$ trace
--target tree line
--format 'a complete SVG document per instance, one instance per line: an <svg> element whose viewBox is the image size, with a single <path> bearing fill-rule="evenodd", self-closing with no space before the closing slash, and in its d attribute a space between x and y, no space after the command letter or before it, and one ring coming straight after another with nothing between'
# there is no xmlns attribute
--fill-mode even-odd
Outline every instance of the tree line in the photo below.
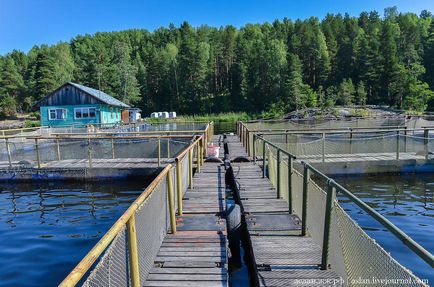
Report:
<svg viewBox="0 0 434 287"><path fill-rule="evenodd" d="M434 25L433 16L428 10L419 14L398 12L395 7L385 9L383 17L377 12L363 12L357 17L338 14L328 14L322 21L315 17L293 21L287 18L264 24L248 24L238 29L234 25L217 28L205 25L195 28L185 21L178 27L172 25L151 32L141 29L80 35L67 42L50 45L35 46L27 53L16 50L0 57L0 111L4 115L30 111L34 103L65 82L72 81L101 90L141 109L146 113L154 111L173 110L179 113L197 114L236 111L254 113L265 111L280 113L307 107L331 107L335 105L368 104L383 104L402 109L421 111L434 107Z"/></svg>

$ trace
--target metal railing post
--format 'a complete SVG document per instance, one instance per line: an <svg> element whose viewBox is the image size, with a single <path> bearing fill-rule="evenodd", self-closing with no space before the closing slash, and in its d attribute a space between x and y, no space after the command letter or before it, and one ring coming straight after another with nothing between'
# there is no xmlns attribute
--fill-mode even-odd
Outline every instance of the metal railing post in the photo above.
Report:
<svg viewBox="0 0 434 287"><path fill-rule="evenodd" d="M189 165L189 188L192 189L193 187L193 151L191 148L188 153Z"/></svg>
<svg viewBox="0 0 434 287"><path fill-rule="evenodd" d="M400 132L398 129L397 133L396 148L396 160L399 160L400 144Z"/></svg>
<svg viewBox="0 0 434 287"><path fill-rule="evenodd" d="M310 177L310 170L309 170L307 165L305 163L304 167L303 178L303 186L302 205L302 224L301 235L304 236L306 235L307 227L307 200Z"/></svg>
<svg viewBox="0 0 434 287"><path fill-rule="evenodd" d="M322 133L322 161L324 164L325 160L325 133Z"/></svg>
<svg viewBox="0 0 434 287"><path fill-rule="evenodd" d="M160 166L161 162L161 141L159 136L158 138L158 166Z"/></svg>
<svg viewBox="0 0 434 287"><path fill-rule="evenodd" d="M250 156L250 141L249 136L250 138L249 132L250 131L246 130L246 147L245 145L246 151L248 156Z"/></svg>
<svg viewBox="0 0 434 287"><path fill-rule="evenodd" d="M404 129L404 152L407 152L407 126L405 126Z"/></svg>
<svg viewBox="0 0 434 287"><path fill-rule="evenodd" d="M289 213L292 214L292 195L293 183L292 179L293 169L293 159L292 157L288 155L288 197Z"/></svg>
<svg viewBox="0 0 434 287"><path fill-rule="evenodd" d="M253 149L252 153L254 164L256 164L256 134L253 134L253 143L252 141Z"/></svg>
<svg viewBox="0 0 434 287"><path fill-rule="evenodd" d="M171 155L170 154L170 138L167 138L167 157L169 160Z"/></svg>
<svg viewBox="0 0 434 287"><path fill-rule="evenodd" d="M333 203L335 191L335 189L331 184L331 179L328 183L327 192L326 204L325 217L324 226L323 237L322 252L321 269L323 270L327 270L329 266L328 265L329 244L330 238L331 219L331 215L333 207Z"/></svg>
<svg viewBox="0 0 434 287"><path fill-rule="evenodd" d="M203 161L203 151L204 147L203 142L203 137L200 142L200 146L199 150L200 150L199 156L199 160L201 167L203 163L202 159Z"/></svg>
<svg viewBox="0 0 434 287"><path fill-rule="evenodd" d="M277 189L277 198L281 198L281 169L280 165L281 157L281 153L280 149L277 149L277 176L276 174L277 181L277 185L276 183Z"/></svg>
<svg viewBox="0 0 434 287"><path fill-rule="evenodd" d="M169 205L170 221L172 234L175 234L177 230L176 229L176 220L174 203L173 184L171 171L169 171L167 175L168 193L168 201Z"/></svg>
<svg viewBox="0 0 434 287"><path fill-rule="evenodd" d="M182 182L181 167L181 163L179 159L176 159L176 170L177 188L177 193L178 211L178 215L182 215L183 214L182 197Z"/></svg>
<svg viewBox="0 0 434 287"><path fill-rule="evenodd" d="M136 233L135 214L133 214L127 222L127 226L128 248L129 254L130 272L131 286L134 287L139 287L140 285L139 267L138 263L137 240Z"/></svg>
<svg viewBox="0 0 434 287"><path fill-rule="evenodd" d="M264 139L262 139L263 141L263 160L262 173L262 177L265 178L266 160L266 143Z"/></svg>
<svg viewBox="0 0 434 287"><path fill-rule="evenodd" d="M115 159L115 148L114 137L112 137L111 140L111 147L112 155L112 159Z"/></svg>
<svg viewBox="0 0 434 287"><path fill-rule="evenodd" d="M7 137L5 140L5 141L7 152L9 167L12 167L11 153L10 148L9 141ZM3 137L4 135L4 130L3 132Z"/></svg>
<svg viewBox="0 0 434 287"><path fill-rule="evenodd" d="M92 145L90 137L88 140L88 154L89 166L91 169L93 165L92 158Z"/></svg>
<svg viewBox="0 0 434 287"><path fill-rule="evenodd" d="M350 128L350 135L349 133L350 139L350 147L349 145L350 150L350 154L354 153L353 152L352 150L353 148L352 144L353 134L353 130L354 129Z"/></svg>
<svg viewBox="0 0 434 287"><path fill-rule="evenodd" d="M39 149L38 139L36 137L35 139L35 146L36 150L37 162L38 168L41 168L40 154Z"/></svg>
<svg viewBox="0 0 434 287"><path fill-rule="evenodd" d="M61 159L60 148L59 136L57 135L56 135L56 141L57 149L57 153L58 161L62 160Z"/></svg>
<svg viewBox="0 0 434 287"><path fill-rule="evenodd" d="M429 149L428 150L429 138L429 131L426 127L424 130L424 145L425 157L426 161L428 159L428 155Z"/></svg>
<svg viewBox="0 0 434 287"><path fill-rule="evenodd" d="M200 173L201 167L200 158L199 160L200 154L200 145L198 141L196 144L196 158L197 168L197 172Z"/></svg>

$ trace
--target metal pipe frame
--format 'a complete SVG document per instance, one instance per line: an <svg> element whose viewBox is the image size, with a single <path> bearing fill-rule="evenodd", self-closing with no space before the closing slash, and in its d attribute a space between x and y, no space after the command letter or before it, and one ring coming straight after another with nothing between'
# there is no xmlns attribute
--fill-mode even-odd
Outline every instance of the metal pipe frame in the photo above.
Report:
<svg viewBox="0 0 434 287"><path fill-rule="evenodd" d="M154 191L161 181L169 177L170 172L172 169L172 165L168 164L134 202L130 206L116 222L112 226L88 253L59 285L63 287L68 286L76 286L82 278L85 275L95 262L103 253L118 234L122 231L125 226L127 227L127 231L129 254L130 268L130 278L133 286L140 286L139 277L139 271L137 263L137 241L134 243L135 231L135 222L134 217L137 210ZM171 225L176 224L171 215ZM169 190L170 195L170 187Z"/></svg>

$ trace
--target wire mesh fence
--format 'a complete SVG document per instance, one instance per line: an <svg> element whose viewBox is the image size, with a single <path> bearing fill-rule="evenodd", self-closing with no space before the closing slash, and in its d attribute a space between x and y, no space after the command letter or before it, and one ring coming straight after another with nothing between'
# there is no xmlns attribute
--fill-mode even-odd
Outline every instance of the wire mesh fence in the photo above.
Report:
<svg viewBox="0 0 434 287"><path fill-rule="evenodd" d="M173 158L188 146L191 142L193 137L144 137L137 136L135 137L106 137L102 138L94 137L66 137L36 138L22 142L18 140L12 140L8 139L0 142L0 161L11 166L39 166L47 163L65 160L84 160L115 159L152 159Z"/></svg>
<svg viewBox="0 0 434 287"><path fill-rule="evenodd" d="M370 237L366 233L342 208L337 200L333 199L331 211L329 241L327 254L329 267L335 271L351 286L361 286L365 283L358 283L361 278L388 280L402 286L427 286L426 282L421 280L397 261ZM327 194L322 187L314 178L309 177L306 194L306 206L303 207L304 176L297 169L292 167L290 156L278 154L279 147L265 143L265 153L263 153L264 141L259 139L255 151L257 155L265 154L266 158L264 167L271 182L278 190L279 197L284 198L288 202L292 212L300 216L305 222L307 232L318 245L324 248L324 238L326 214L326 206ZM382 286L379 281L370 285ZM306 216L302 218L304 207Z"/></svg>
<svg viewBox="0 0 434 287"><path fill-rule="evenodd" d="M168 165L154 181L148 188L139 198L148 193L145 199L139 203L137 201L129 208L136 207L132 215L126 219L128 224L133 217L134 219L135 234L131 235L130 230L123 225L112 241L108 245L98 258L97 262L84 281L83 286L132 286L132 279L135 275L132 272L134 262L132 260L131 252L137 252L138 279L141 283L145 282L151 269L154 265L154 261L161 245L167 233L172 232L171 225L175 224L171 218L171 212L175 213L178 209L179 200L186 191L188 189L188 185L192 161L189 160L188 152L184 154L177 163L181 168L179 174L173 166ZM137 250L132 249L132 245L130 241L132 236L137 239ZM194 150L199 141L194 141L196 142L189 146L189 150ZM181 196L174 196L173 192L180 192ZM66 281L64 286L69 286L70 281ZM172 200L173 204L171 204L169 194L172 194ZM128 209L121 218L127 216ZM178 189L178 183L181 183L180 189ZM117 222L112 229L119 223Z"/></svg>
<svg viewBox="0 0 434 287"><path fill-rule="evenodd" d="M293 134L262 134L261 136L293 155L301 159L320 161L338 157L343 158L347 157L351 158L355 155L365 155L378 154L389 155L393 159L398 159L404 156L416 158L430 158L431 154L434 149L434 139L427 137L420 133L413 135L406 134L401 131L394 131L386 132L385 131L359 134L355 133L350 138L349 133ZM262 144L254 143L255 139L251 143L251 154L253 154L253 146L255 146L255 156L262 155Z"/></svg>

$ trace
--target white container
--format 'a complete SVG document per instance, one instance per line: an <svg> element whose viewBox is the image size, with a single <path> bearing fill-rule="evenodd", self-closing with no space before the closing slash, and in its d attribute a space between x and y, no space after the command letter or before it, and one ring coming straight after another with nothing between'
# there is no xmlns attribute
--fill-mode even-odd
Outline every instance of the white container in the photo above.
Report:
<svg viewBox="0 0 434 287"><path fill-rule="evenodd" d="M162 112L161 118L165 119L169 118L169 113L167 112Z"/></svg>
<svg viewBox="0 0 434 287"><path fill-rule="evenodd" d="M151 114L151 118L158 118L158 112L154 112L152 113Z"/></svg>
<svg viewBox="0 0 434 287"><path fill-rule="evenodd" d="M163 112L158 112L158 118L162 118Z"/></svg>
<svg viewBox="0 0 434 287"><path fill-rule="evenodd" d="M169 118L176 118L177 116L176 112L169 112Z"/></svg>

